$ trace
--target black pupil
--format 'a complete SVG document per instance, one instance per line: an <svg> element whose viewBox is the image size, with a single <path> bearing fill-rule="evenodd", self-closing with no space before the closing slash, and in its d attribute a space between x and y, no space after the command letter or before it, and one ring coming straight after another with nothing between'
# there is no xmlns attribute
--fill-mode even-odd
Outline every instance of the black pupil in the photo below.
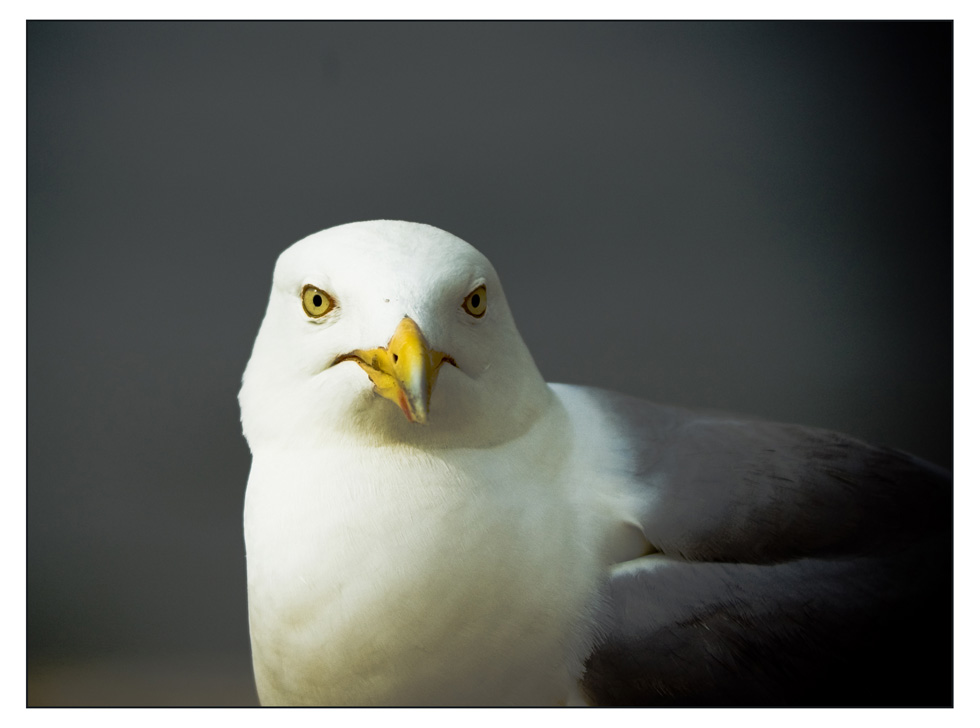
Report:
<svg viewBox="0 0 980 728"><path fill-rule="evenodd" d="M314 307L319 308L322 304L323 300L321 296L319 294L315 294L312 300Z"/></svg>
<svg viewBox="0 0 980 728"><path fill-rule="evenodd" d="M480 297L478 294L474 294L471 298L471 305L475 308L479 307L480 303Z"/></svg>

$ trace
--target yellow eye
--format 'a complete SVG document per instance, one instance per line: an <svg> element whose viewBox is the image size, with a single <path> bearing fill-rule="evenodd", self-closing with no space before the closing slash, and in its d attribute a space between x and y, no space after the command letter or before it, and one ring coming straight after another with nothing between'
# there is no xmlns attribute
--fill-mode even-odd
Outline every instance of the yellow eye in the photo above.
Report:
<svg viewBox="0 0 980 728"><path fill-rule="evenodd" d="M303 307L308 316L312 318L319 318L327 314L335 305L333 299L324 291L312 285L307 285L303 287L302 298Z"/></svg>
<svg viewBox="0 0 980 728"><path fill-rule="evenodd" d="M487 307L487 294L485 285L481 285L473 291L464 299L463 306L464 310L470 315L478 318L483 316Z"/></svg>

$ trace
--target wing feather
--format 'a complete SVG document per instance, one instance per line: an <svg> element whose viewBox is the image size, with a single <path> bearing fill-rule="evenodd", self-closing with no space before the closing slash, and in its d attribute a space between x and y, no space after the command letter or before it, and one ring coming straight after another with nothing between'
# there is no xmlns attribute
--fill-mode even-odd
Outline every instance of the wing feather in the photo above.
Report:
<svg viewBox="0 0 980 728"><path fill-rule="evenodd" d="M610 610L602 642L590 658L583 685L590 698L599 704L852 705L951 705L952 625L951 473L910 455L830 431L660 406L601 390L589 390L589 396L630 445L623 461L639 502L635 518L657 553L615 567L608 584Z"/></svg>

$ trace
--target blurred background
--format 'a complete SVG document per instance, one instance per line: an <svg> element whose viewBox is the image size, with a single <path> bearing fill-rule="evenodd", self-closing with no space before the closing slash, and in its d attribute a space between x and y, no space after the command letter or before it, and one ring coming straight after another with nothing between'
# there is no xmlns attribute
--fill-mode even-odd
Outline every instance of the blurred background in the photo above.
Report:
<svg viewBox="0 0 980 728"><path fill-rule="evenodd" d="M497 266L520 329L547 380L597 385L665 403L731 410L847 432L952 466L952 25L948 23L722 22L617 23L28 22L28 271L28 702L35 705L253 705L241 513L250 457L238 423L237 391L267 300L275 258L288 244L317 230L355 220L390 218L426 222L451 231L481 249Z"/></svg>

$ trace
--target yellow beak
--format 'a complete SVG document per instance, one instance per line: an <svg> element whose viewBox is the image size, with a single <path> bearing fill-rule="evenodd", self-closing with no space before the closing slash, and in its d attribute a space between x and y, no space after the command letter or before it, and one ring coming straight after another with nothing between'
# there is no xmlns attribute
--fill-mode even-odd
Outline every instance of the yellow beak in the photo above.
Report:
<svg viewBox="0 0 980 728"><path fill-rule="evenodd" d="M430 350L419 327L411 318L406 316L401 320L386 347L367 350L355 350L352 355L374 384L376 393L396 403L410 421L423 424L427 422L430 395L441 365L447 358L444 353Z"/></svg>

